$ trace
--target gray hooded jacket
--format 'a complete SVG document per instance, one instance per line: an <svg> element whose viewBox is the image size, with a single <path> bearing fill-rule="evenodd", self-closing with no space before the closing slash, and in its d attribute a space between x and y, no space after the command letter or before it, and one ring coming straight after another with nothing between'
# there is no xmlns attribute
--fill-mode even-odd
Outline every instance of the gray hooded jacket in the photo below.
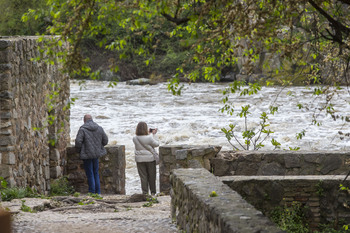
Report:
<svg viewBox="0 0 350 233"><path fill-rule="evenodd" d="M75 140L75 146L76 150L80 153L80 159L93 159L98 158L107 154L106 149L103 147L108 144L108 138L104 131L102 127L101 127L96 123L91 120L88 120L81 126L78 132L77 136Z"/></svg>

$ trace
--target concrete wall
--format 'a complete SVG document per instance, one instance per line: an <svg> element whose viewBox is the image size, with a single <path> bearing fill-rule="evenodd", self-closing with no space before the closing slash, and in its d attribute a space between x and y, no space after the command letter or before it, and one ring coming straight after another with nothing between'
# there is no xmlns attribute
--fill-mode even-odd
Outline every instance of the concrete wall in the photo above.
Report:
<svg viewBox="0 0 350 233"><path fill-rule="evenodd" d="M37 37L0 37L0 175L8 181L10 186L30 187L45 193L50 189L50 178L57 178L63 174L66 163L65 147L69 139L69 111L63 109L69 100L69 82L68 77L59 72L59 64L52 65L32 60L39 55ZM52 90L55 91L55 95L51 95L51 103L54 110L50 112L53 114L52 124L49 128L47 123L49 96ZM55 144L50 146L48 142L50 138Z"/></svg>
<svg viewBox="0 0 350 233"><path fill-rule="evenodd" d="M125 156L125 146L121 145L116 146L106 146L107 154L99 159L99 170L101 186L101 194L125 194L125 169L126 165ZM67 149L67 157L68 161L67 166L67 172L66 174L70 183L72 184L77 192L84 193L88 193L88 184L83 165L83 161L79 158L79 154L75 150L74 146L69 146Z"/></svg>
<svg viewBox="0 0 350 233"><path fill-rule="evenodd" d="M159 168L160 184L160 191L168 195L171 187L170 180L170 174L173 169L182 168L204 168L210 171L210 160L215 157L222 147L218 146L197 146L185 145L173 146L162 146L159 148L160 160Z"/></svg>
<svg viewBox="0 0 350 233"><path fill-rule="evenodd" d="M221 176L241 175L252 176L277 175L336 175L347 174L349 170L350 160L350 152L344 152L320 151L315 152L301 151L241 151L233 152L227 151L225 152L220 152L218 157L211 159L211 164L214 175Z"/></svg>
<svg viewBox="0 0 350 233"><path fill-rule="evenodd" d="M216 177L206 170L202 169L179 169L173 170L170 178L172 186L171 195L171 199L172 216L182 231L189 232L223 232L228 233L233 232L237 233L248 232L283 232L259 211L255 209L252 205L247 202L237 193L224 184ZM210 197L211 191L216 191L217 197Z"/></svg>
<svg viewBox="0 0 350 233"><path fill-rule="evenodd" d="M221 177L221 181L240 194L243 198L257 209L263 212L265 216L270 216L272 211L279 207L289 207L294 203L300 203L304 210L311 229L317 229L320 223L324 224L329 223L331 224L338 223L338 228L341 229L344 223L346 224L350 222L350 213L349 209L350 197L350 193L345 190L343 191L339 189L340 183L350 188L350 181L343 182L345 176L334 176L326 175L324 176L237 176Z"/></svg>

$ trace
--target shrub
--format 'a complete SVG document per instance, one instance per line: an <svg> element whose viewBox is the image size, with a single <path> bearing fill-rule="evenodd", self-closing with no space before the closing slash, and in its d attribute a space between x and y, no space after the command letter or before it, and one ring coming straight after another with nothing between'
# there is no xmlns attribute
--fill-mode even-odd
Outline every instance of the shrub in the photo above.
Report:
<svg viewBox="0 0 350 233"><path fill-rule="evenodd" d="M2 177L0 177L0 188L1 200L4 201L10 201L13 199L18 199L26 197L36 197L38 196L37 192L34 191L28 187L27 188L19 187L15 187L9 188L8 185L7 181Z"/></svg>
<svg viewBox="0 0 350 233"><path fill-rule="evenodd" d="M50 195L53 196L67 196L73 194L74 194L75 191L73 186L70 185L68 180L67 177L61 177L61 178L54 180L51 183Z"/></svg>
<svg viewBox="0 0 350 233"><path fill-rule="evenodd" d="M281 229L287 232L293 233L297 232L302 233L307 233L309 232L308 225L306 222L305 214L304 213L305 207L302 207L300 203L294 201L290 207L286 206L284 206L284 208L277 207L271 214L271 220L277 224Z"/></svg>

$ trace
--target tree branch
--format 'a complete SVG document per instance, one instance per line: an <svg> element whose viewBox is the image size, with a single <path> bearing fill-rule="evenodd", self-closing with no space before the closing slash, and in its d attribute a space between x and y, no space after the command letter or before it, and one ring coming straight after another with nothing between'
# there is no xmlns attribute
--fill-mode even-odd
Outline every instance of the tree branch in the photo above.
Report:
<svg viewBox="0 0 350 233"><path fill-rule="evenodd" d="M346 4L350 5L350 0L337 0L339 1L345 4Z"/></svg>
<svg viewBox="0 0 350 233"><path fill-rule="evenodd" d="M332 35L329 31L328 33L332 36L333 40L341 44L343 44L342 33L344 33L347 37L350 33L350 29L345 26L340 22L331 17L331 16L318 5L312 0L308 0L308 1L316 10L317 11L328 20L330 24L335 31L335 35ZM346 3L350 2L350 0L341 0L341 1Z"/></svg>
<svg viewBox="0 0 350 233"><path fill-rule="evenodd" d="M191 19L187 18L181 18L173 17L168 14L164 13L162 13L160 14L168 20L172 22L173 22L178 25L186 23Z"/></svg>

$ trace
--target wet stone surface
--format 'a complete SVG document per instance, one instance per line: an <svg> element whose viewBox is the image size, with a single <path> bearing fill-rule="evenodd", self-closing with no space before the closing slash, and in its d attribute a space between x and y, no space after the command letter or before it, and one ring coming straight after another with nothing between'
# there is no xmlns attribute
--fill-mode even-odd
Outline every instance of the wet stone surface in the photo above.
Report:
<svg viewBox="0 0 350 233"><path fill-rule="evenodd" d="M1 202L1 206L11 212L13 216L13 233L25 233L29 232L38 233L47 233L45 232L56 233L101 232L99 233L120 232L143 232L168 233L178 232L176 225L172 222L170 214L170 196L161 196L157 197L158 203L154 203L147 208L148 201L143 201L138 198L124 195L109 195L100 200L85 196L75 197L57 197L50 199L24 198L24 205L29 206L34 212L25 212L21 210L22 200L13 200L10 202Z"/></svg>

